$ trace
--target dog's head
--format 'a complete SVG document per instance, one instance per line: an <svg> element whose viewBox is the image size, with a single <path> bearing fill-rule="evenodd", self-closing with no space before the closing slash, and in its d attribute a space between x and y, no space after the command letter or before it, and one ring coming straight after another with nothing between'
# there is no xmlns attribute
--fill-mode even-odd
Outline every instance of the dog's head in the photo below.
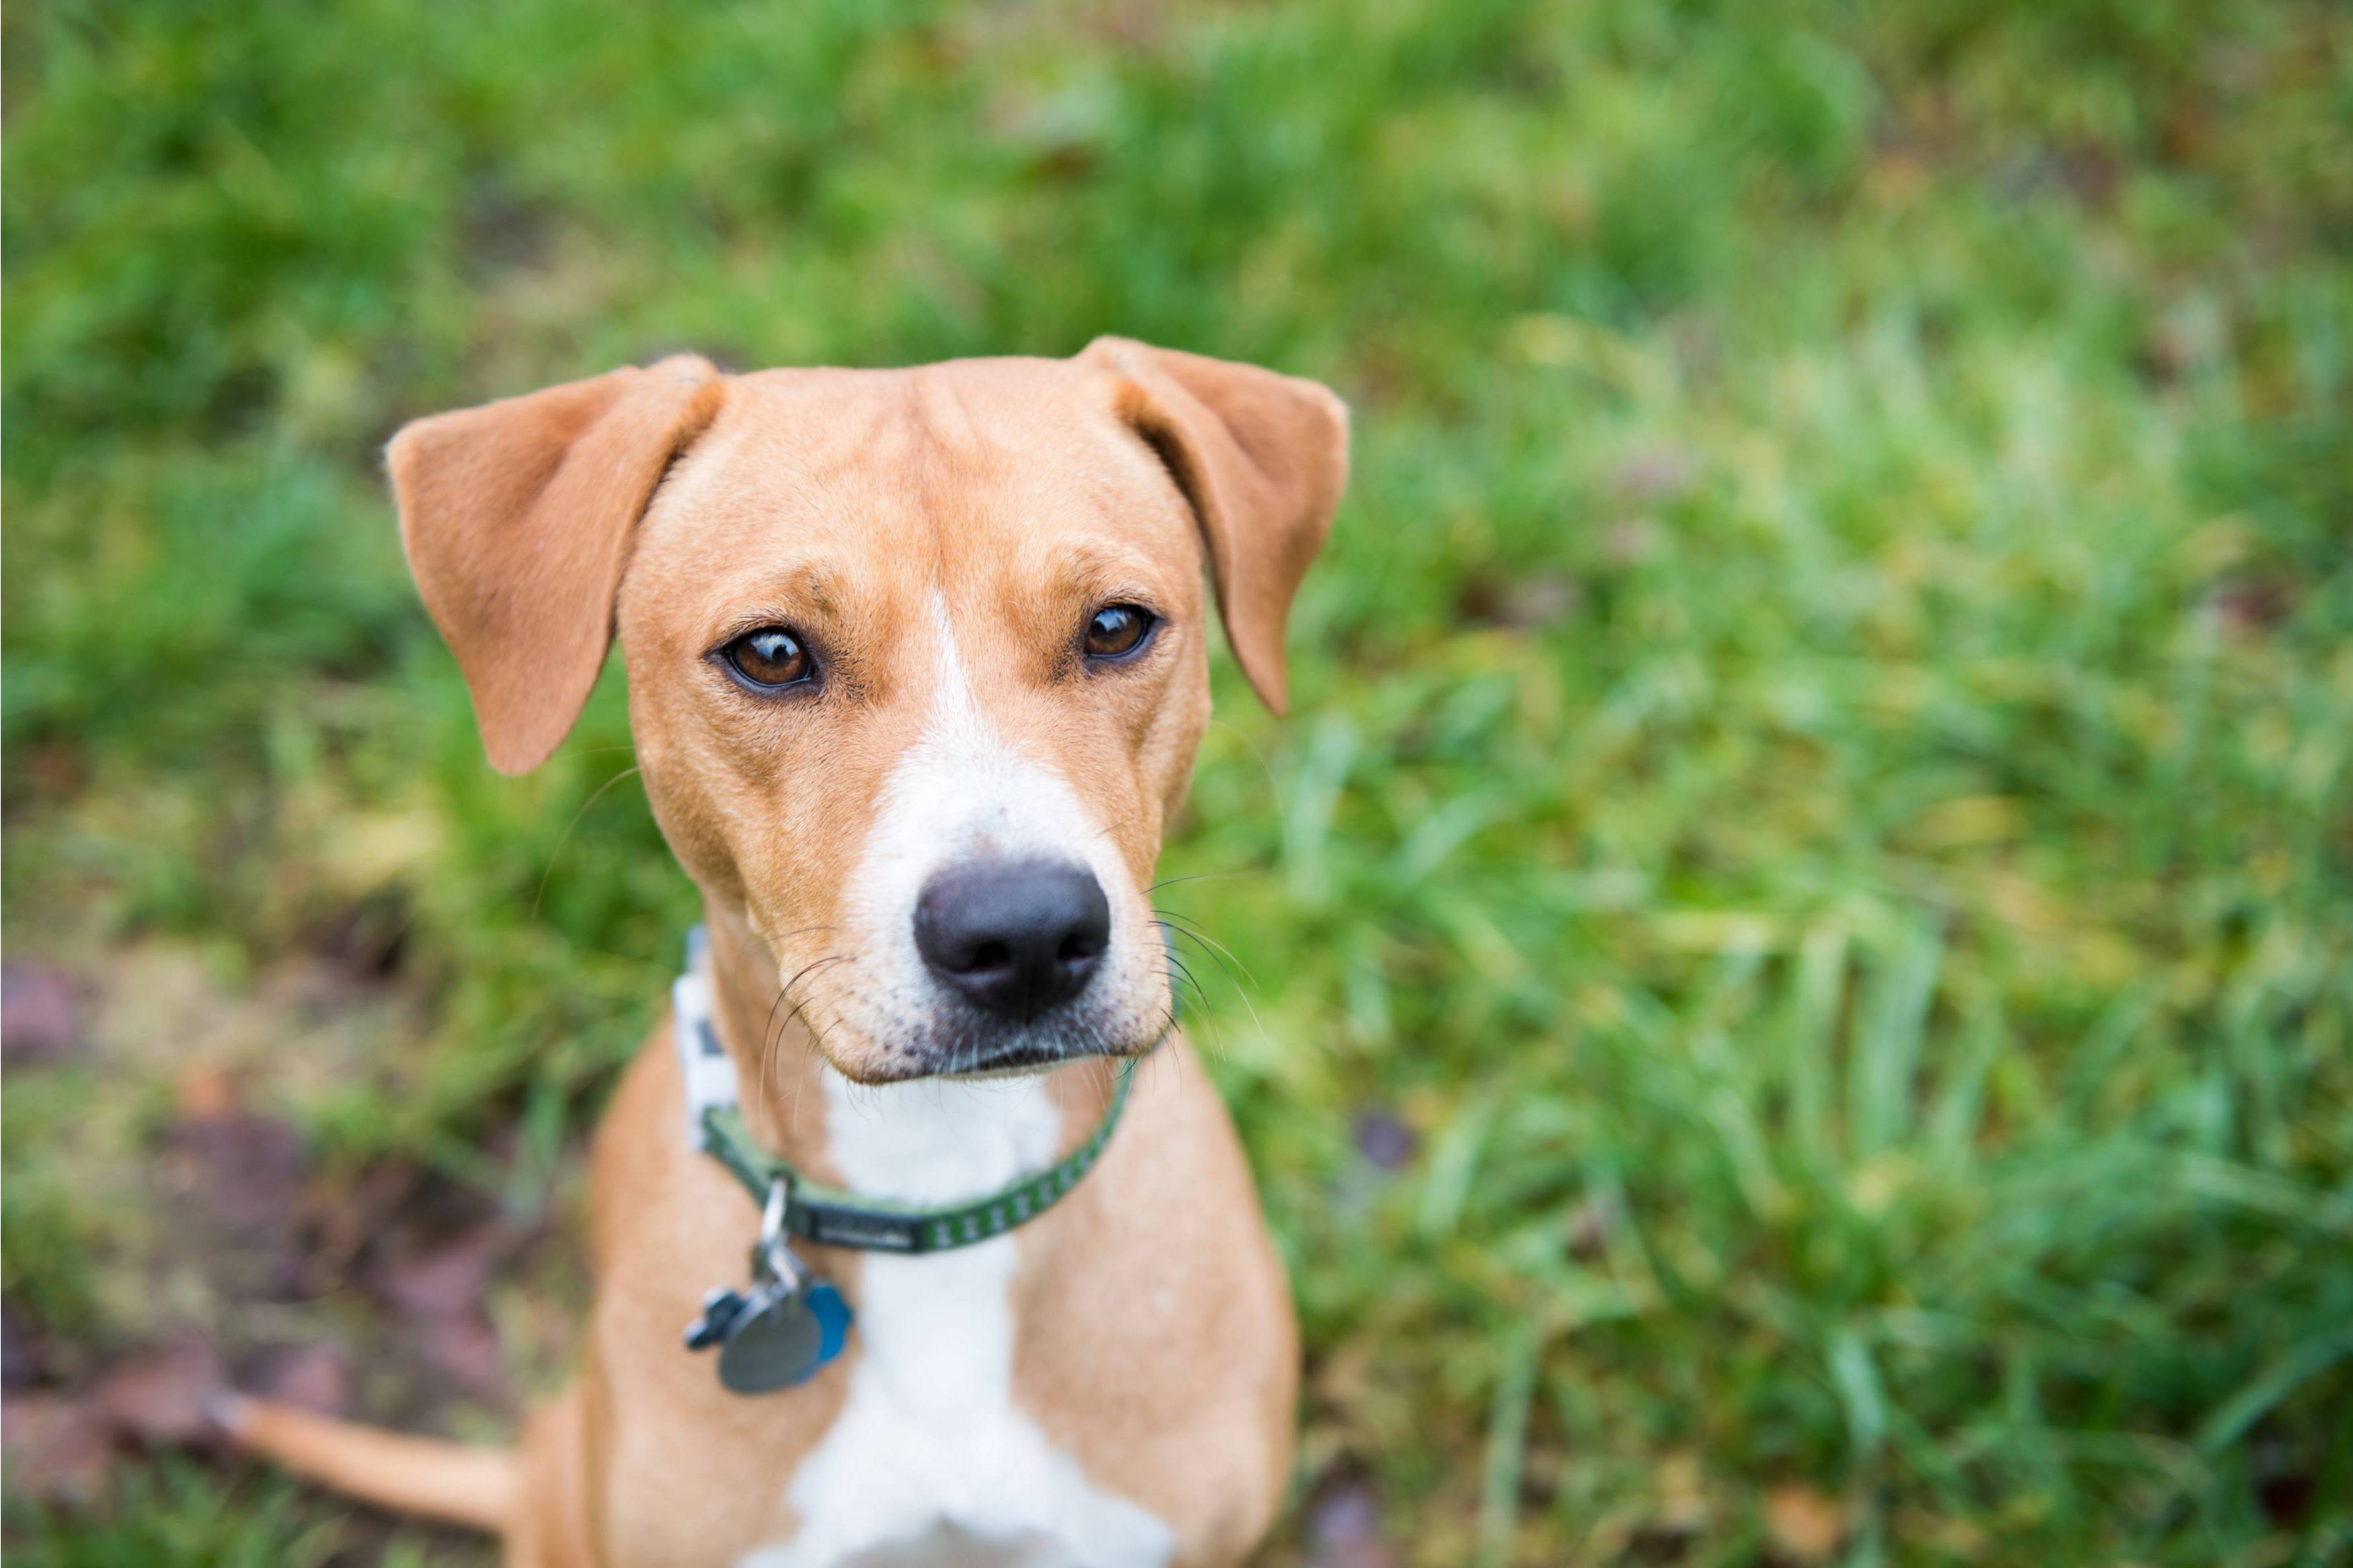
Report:
<svg viewBox="0 0 2353 1568"><path fill-rule="evenodd" d="M829 1061L860 1082L1013 1068L1149 1048L1170 1016L1167 970L1145 890L1208 713L1202 570L1210 569L1231 648L1261 698L1284 703L1284 620L1345 481L1346 411L1323 386L1255 368L1104 338L1071 361L980 360L902 371L786 370L729 377L689 355L409 425L388 450L408 557L427 605L463 668L491 762L512 773L543 762L577 718L617 628L624 648L639 766L667 840L713 905L760 938Z"/></svg>

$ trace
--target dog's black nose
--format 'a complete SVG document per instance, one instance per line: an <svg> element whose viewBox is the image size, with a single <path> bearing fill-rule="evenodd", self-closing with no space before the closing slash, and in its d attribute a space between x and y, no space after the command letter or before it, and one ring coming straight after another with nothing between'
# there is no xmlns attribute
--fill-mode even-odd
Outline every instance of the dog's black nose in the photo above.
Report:
<svg viewBox="0 0 2353 1568"><path fill-rule="evenodd" d="M1033 861L977 861L940 872L923 888L913 914L916 948L934 974L983 1008L1028 1020L1076 995L1085 985L1110 940L1111 916L1106 896L1092 871L1072 863Z"/></svg>

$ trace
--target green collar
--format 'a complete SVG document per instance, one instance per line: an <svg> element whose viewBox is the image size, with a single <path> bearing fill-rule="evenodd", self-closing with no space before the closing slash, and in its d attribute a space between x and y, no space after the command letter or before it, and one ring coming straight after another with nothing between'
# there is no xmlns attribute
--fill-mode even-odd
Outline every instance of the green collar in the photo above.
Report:
<svg viewBox="0 0 2353 1568"><path fill-rule="evenodd" d="M862 1197L816 1184L757 1143L743 1121L737 1101L734 1068L712 1028L704 932L699 925L689 933L687 968L673 989L673 1028L686 1090L689 1141L710 1154L743 1184L756 1205L766 1205L777 1183L785 1185L784 1227L788 1234L818 1245L909 1254L951 1249L998 1237L1046 1211L1071 1190L1092 1169L1115 1128L1130 1096L1136 1058L1120 1063L1112 1100L1100 1125L1080 1148L1059 1162L979 1199L939 1207L907 1205Z"/></svg>
<svg viewBox="0 0 2353 1568"><path fill-rule="evenodd" d="M820 1245L911 1254L951 1249L997 1237L1039 1215L1069 1193L1091 1170L1114 1130L1130 1094L1134 1062L1120 1065L1112 1101L1101 1123L1083 1145L1060 1161L980 1199L936 1208L892 1205L829 1188L810 1180L754 1142L736 1107L713 1108L703 1112L704 1148L759 1202L765 1202L775 1182L786 1184L785 1227L789 1235Z"/></svg>

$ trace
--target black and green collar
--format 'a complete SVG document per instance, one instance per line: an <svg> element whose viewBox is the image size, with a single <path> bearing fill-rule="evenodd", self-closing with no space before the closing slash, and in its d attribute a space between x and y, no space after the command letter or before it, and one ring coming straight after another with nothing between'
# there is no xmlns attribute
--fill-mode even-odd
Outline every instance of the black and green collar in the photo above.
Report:
<svg viewBox="0 0 2353 1568"><path fill-rule="evenodd" d="M1113 1099L1102 1122L1083 1145L1064 1159L979 1200L939 1207L892 1205L826 1187L799 1173L753 1141L736 1107L712 1108L703 1113L702 1147L729 1171L757 1201L763 1201L776 1180L786 1182L788 1196L784 1227L791 1236L820 1245L911 1254L950 1249L995 1238L1037 1216L1067 1194L1092 1168L1116 1125L1130 1092L1133 1062L1121 1064Z"/></svg>
<svg viewBox="0 0 2353 1568"><path fill-rule="evenodd" d="M1075 1187L1096 1163L1122 1116L1131 1092L1134 1058L1120 1063L1112 1100L1099 1126L1082 1145L1062 1160L979 1199L937 1207L901 1205L860 1196L816 1184L755 1142L744 1123L738 1105L735 1070L712 1026L706 937L700 925L689 932L686 969L673 987L674 1033L686 1093L689 1140L695 1148L712 1156L742 1184L756 1204L765 1204L777 1183L785 1185L784 1226L789 1235L819 1245L913 1255L955 1248L998 1237L1046 1211Z"/></svg>

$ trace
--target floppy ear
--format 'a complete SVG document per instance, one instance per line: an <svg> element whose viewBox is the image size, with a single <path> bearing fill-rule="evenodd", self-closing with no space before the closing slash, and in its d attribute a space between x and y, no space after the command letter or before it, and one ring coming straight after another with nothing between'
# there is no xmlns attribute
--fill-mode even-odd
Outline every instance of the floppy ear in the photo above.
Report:
<svg viewBox="0 0 2353 1568"><path fill-rule="evenodd" d="M1347 476L1348 416L1345 403L1317 382L1113 337L1095 339L1078 357L1114 374L1116 411L1158 455L1194 511L1205 537L1228 638L1248 679L1271 710L1281 713L1287 702L1285 626L1296 590L1327 534Z"/></svg>
<svg viewBox="0 0 2353 1568"><path fill-rule="evenodd" d="M478 407L418 419L401 428L386 448L406 553L425 605L462 668L490 760L501 773L523 773L544 761L569 731L596 683L612 637L614 605L636 523L671 461L708 426L723 395L718 371L699 356L682 355Z"/></svg>

